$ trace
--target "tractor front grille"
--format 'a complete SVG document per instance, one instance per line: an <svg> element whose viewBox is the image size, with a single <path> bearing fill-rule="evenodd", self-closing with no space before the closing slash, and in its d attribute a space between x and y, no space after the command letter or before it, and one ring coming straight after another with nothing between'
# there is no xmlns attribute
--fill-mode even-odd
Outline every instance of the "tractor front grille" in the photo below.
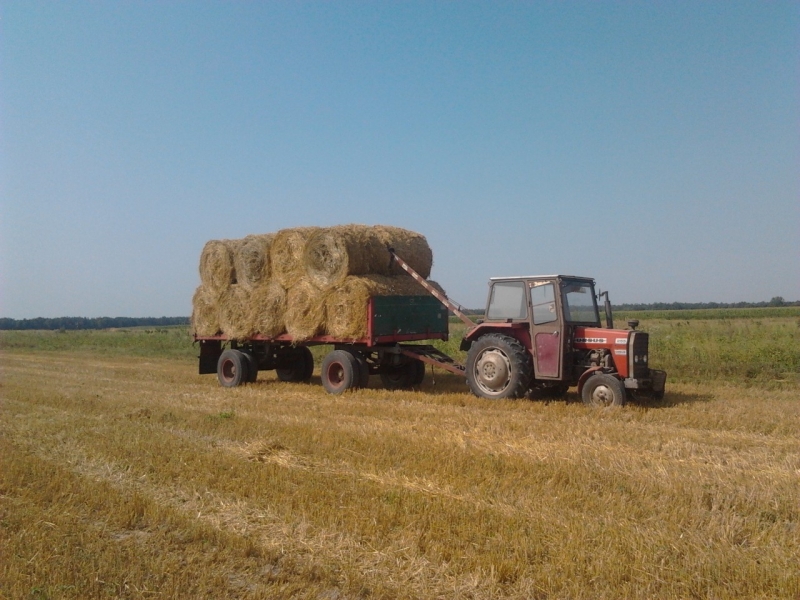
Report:
<svg viewBox="0 0 800 600"><path fill-rule="evenodd" d="M642 332L633 332L630 337L629 359L630 363L630 376L637 379L643 378L649 376L649 358L648 354L649 348L649 337L648 333Z"/></svg>

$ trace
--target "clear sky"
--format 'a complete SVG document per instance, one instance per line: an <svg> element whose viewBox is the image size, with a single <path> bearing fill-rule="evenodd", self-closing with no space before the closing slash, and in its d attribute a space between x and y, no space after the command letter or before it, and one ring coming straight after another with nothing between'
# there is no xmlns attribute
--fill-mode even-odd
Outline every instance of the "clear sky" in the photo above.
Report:
<svg viewBox="0 0 800 600"><path fill-rule="evenodd" d="M800 298L800 2L707 2L45 2L0 0L0 316L15 318L73 316L185 316L190 313L201 248L208 239L235 238L296 226L358 223L395 225L423 232L434 250L433 277L465 307L483 307L489 276L561 273L593 276L614 302L729 302Z"/></svg>

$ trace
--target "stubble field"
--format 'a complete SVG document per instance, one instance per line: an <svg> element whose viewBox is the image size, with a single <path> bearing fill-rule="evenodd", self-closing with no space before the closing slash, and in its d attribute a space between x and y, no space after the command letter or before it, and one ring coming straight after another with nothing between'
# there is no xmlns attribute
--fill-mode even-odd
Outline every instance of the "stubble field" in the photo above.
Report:
<svg viewBox="0 0 800 600"><path fill-rule="evenodd" d="M791 361L798 356L800 326L792 316L767 324L786 332L779 345L790 347L778 375L759 380L759 373L671 376L664 401L605 410L585 408L572 391L565 400L496 402L473 398L459 379L439 371L419 391L389 392L375 387L339 396L326 395L316 375L311 384L286 384L263 372L255 385L223 390L212 376L199 376L183 331L3 334L0 388L0 598L799 598L800 590L800 394ZM717 331L706 322L680 324L650 323L676 350L653 365L679 360L683 345L700 357L715 353L703 344ZM719 324L723 337L752 327L735 323ZM685 342L681 328L701 328L697 342ZM718 353L734 351L715 342Z"/></svg>

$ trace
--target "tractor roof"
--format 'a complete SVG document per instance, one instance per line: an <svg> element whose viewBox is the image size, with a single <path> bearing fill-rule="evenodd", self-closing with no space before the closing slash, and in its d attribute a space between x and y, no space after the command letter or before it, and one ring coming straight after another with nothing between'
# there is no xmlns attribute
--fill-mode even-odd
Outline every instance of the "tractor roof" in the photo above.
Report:
<svg viewBox="0 0 800 600"><path fill-rule="evenodd" d="M576 279L594 283L594 279L590 277L558 274L552 275L539 275L517 276L495 277L491 277L489 281L514 280L528 280L532 279L537 280L566 279Z"/></svg>

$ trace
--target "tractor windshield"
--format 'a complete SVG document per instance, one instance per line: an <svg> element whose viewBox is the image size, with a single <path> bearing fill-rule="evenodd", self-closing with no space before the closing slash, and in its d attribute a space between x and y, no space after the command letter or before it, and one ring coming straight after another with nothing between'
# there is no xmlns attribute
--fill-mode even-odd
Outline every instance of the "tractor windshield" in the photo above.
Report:
<svg viewBox="0 0 800 600"><path fill-rule="evenodd" d="M600 320L592 283L581 281L570 281L568 280L563 282L563 298L565 321L572 323L596 326L600 326Z"/></svg>

